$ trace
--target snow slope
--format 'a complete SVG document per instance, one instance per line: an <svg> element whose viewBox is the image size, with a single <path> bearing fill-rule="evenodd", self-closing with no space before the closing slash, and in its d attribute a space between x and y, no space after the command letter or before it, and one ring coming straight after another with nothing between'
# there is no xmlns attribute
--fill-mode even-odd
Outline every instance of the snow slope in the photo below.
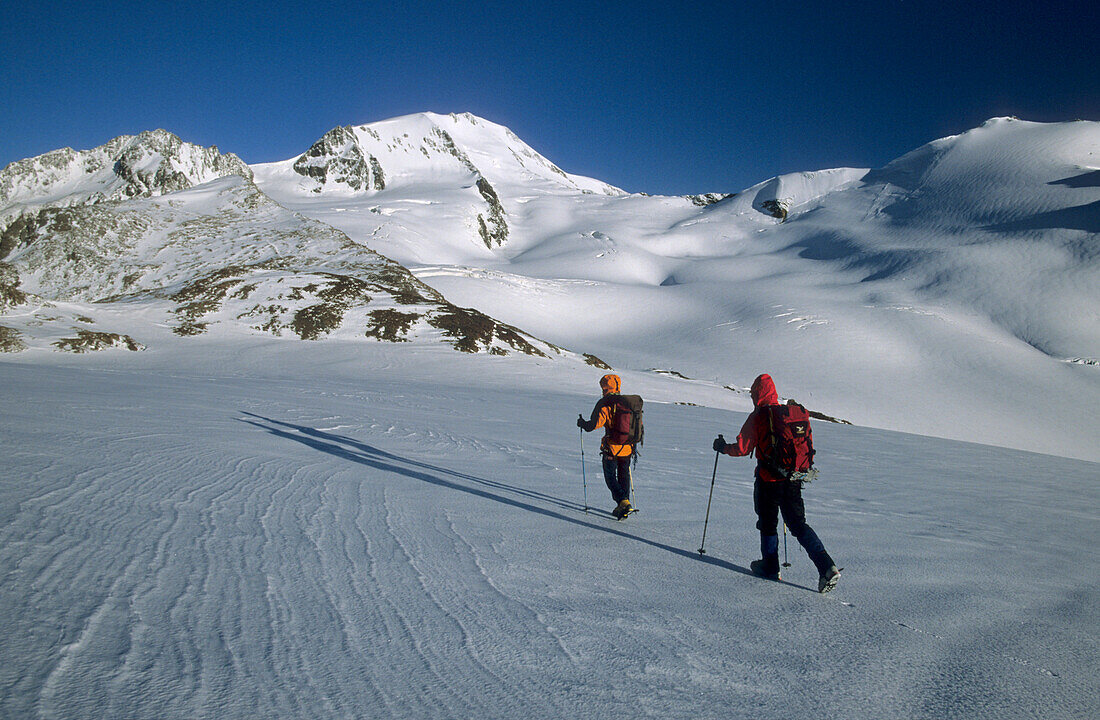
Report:
<svg viewBox="0 0 1100 720"><path fill-rule="evenodd" d="M6 446L0 500L0 716L15 718L605 718L609 716L679 718L1084 718L1098 715L1099 468L1097 464L851 426L815 425L821 479L806 490L809 519L846 571L832 596L815 594L816 572L792 538L784 583L761 582L746 572L758 549L751 506L751 459L719 462L703 558L698 555L714 457L708 446L715 432L734 433L745 413L690 405L704 394L697 385L649 373L624 373L626 388L646 396L647 443L635 477L639 514L620 524L604 514L611 503L595 468L596 437L585 437L587 502L575 418L595 401L598 370L522 357L467 356L439 346L364 345L360 342L291 343L259 335L232 342L208 334L188 339L168 336L141 353L115 351L84 357L30 350L0 362L0 431Z"/></svg>
<svg viewBox="0 0 1100 720"><path fill-rule="evenodd" d="M289 163L254 167L259 187L286 206L331 225L406 266L454 302L479 309L558 345L590 351L617 367L670 369L720 385L747 386L759 371L771 371L789 394L859 424L1098 460L1100 446L1074 430L1074 422L1053 399L1074 398L1086 407L1100 407L1100 182L1100 122L1044 124L997 118L965 134L932 142L878 170L840 169L782 176L723 200L587 193L522 178L501 146L469 137L479 130L469 118L425 115L383 123L390 136L401 136L396 127L444 124L471 146L497 148L478 158L478 167L509 167L491 179L508 225L507 241L496 245L480 242L473 217L479 212L471 182L439 184L409 163L401 175L419 181L355 193L301 187L286 180Z"/></svg>
<svg viewBox="0 0 1100 720"><path fill-rule="evenodd" d="M575 361L594 355L618 369L675 371L709 392L702 404L725 408L730 388L746 388L762 370L774 374L784 395L856 424L1097 461L1100 448L1064 407L1067 400L1089 409L1100 406L1100 163L1100 122L1033 123L1004 118L924 146L879 169L831 169L772 178L734 196L648 197L565 173L501 126L471 116L422 113L364 126L334 128L296 159L249 168L213 149L195 148L162 131L117 140L92 152L61 151L7 166L0 176L0 350L65 342L75 333L106 332L99 342L146 347L166 324L182 335L216 331L227 339L290 331L305 339L358 336L371 350L378 340L443 342L484 353L530 351ZM87 326L102 314L119 321L104 332Z"/></svg>

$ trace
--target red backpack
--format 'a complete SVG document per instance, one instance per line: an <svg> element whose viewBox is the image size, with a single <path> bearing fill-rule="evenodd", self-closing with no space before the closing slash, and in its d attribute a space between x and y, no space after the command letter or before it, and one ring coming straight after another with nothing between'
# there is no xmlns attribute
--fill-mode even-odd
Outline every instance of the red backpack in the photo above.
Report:
<svg viewBox="0 0 1100 720"><path fill-rule="evenodd" d="M632 445L636 448L642 444L644 439L643 410L643 399L637 395L628 395L610 394L604 397L604 403L612 408L612 418L608 434L610 443L617 445Z"/></svg>
<svg viewBox="0 0 1100 720"><path fill-rule="evenodd" d="M758 457L768 469L784 479L796 479L807 481L812 478L813 459L815 452L813 445L809 414L806 408L790 399L786 405L764 406L769 425L769 441L763 453L758 453Z"/></svg>

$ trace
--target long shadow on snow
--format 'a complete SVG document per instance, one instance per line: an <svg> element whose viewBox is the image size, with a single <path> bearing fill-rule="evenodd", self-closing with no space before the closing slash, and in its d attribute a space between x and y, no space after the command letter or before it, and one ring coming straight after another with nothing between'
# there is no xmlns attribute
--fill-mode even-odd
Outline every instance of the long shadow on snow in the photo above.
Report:
<svg viewBox="0 0 1100 720"><path fill-rule="evenodd" d="M522 495L535 499L544 500L567 509L582 510L582 506L541 492L517 487L508 484L454 471L427 463L401 457L366 444L346 436L329 433L305 426L279 421L243 411L244 414L264 422L290 429L304 435L332 445L339 450L351 452L334 444L339 443L350 447L355 451L374 457L378 457L454 477L470 481ZM311 445L319 449L332 453L330 448ZM300 437L290 436L294 439L309 445ZM254 425L258 423L244 421ZM357 459L355 456L347 459Z"/></svg>
<svg viewBox="0 0 1100 720"><path fill-rule="evenodd" d="M442 487L455 490L498 502L508 506L639 542L687 558L703 562L754 577L750 570L727 561L689 551L626 532L613 527L593 523L546 508L528 504L482 489L461 484L430 473L446 475L534 499L551 502L562 508L583 511L582 505L560 500L552 496L401 457L349 438L244 412L255 420L244 419L240 420L279 437L297 442L339 458L379 470L394 473Z"/></svg>

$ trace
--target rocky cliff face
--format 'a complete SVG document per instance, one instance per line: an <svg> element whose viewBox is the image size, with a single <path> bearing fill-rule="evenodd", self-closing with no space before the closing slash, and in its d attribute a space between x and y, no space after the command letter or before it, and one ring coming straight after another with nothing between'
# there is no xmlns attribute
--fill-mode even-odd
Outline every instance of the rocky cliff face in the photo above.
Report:
<svg viewBox="0 0 1100 720"><path fill-rule="evenodd" d="M385 174L377 158L362 150L351 127L337 127L327 133L294 163L293 168L298 174L316 181L312 191L319 194L329 185L344 185L351 191L385 190Z"/></svg>

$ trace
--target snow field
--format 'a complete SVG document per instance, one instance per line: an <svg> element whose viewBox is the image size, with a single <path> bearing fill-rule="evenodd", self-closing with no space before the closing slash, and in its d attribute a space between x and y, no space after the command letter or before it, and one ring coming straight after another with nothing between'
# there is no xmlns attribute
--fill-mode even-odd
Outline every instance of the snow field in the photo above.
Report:
<svg viewBox="0 0 1100 720"><path fill-rule="evenodd" d="M715 433L735 434L745 413L669 403L699 390L690 382L626 373L626 389L646 395L647 444L635 478L639 513L621 524L603 514L611 505L599 473L597 434L584 436L589 513L585 515L576 414L590 411L599 375L505 358L456 358L439 374L439 359L338 343L291 345L270 340L218 359L187 345L188 351L0 364L4 387L0 426L9 447L0 492L0 633L0 715L14 717L606 717L609 713L669 717L1090 717L1100 709L1096 690L1097 468L1096 464L855 427L814 423L821 479L805 491L809 520L846 572L834 595L818 596L815 570L792 537L784 583L768 583L747 575L758 546L751 504L751 460L720 459L707 534L707 557L697 555L715 455L708 448Z"/></svg>
<svg viewBox="0 0 1100 720"><path fill-rule="evenodd" d="M562 347L595 354L619 368L669 368L713 383L746 385L763 369L788 379L787 392L826 413L874 427L987 443L1096 461L1096 450L1076 434L1053 399L1071 397L1091 408L1100 403L1095 364L1100 345L1095 242L1097 187L1092 159L1100 149L1100 125L1088 122L1045 124L998 118L959 136L934 141L877 170L845 168L787 175L765 181L717 204L698 208L687 198L576 194L565 185L535 181L513 165L518 153L498 128L465 118L427 115L411 126L442 124L487 168L507 214L509 241L490 252L470 228L478 199L471 191L402 185L362 197L306 193L278 178L265 166L256 169L258 186L287 206L337 227L353 239L399 261L458 305L473 307ZM765 201L782 201L789 214L783 222L769 214ZM437 205L408 205L404 199L431 195ZM984 413L997 422L975 421Z"/></svg>
<svg viewBox="0 0 1100 720"><path fill-rule="evenodd" d="M1037 123L998 118L961 135L930 142L876 171L851 168L796 173L767 180L732 197L654 197L625 194L598 181L565 174L506 129L470 115L418 114L354 128L335 128L299 158L247 168L236 157L194 147L163 131L118 139L91 152L64 151L14 163L3 171L3 210L9 219L44 204L152 194L156 196L48 212L7 233L18 291L42 296L33 300L84 302L72 308L73 322L98 316L104 301L129 296L134 321L108 328L149 346L131 295L189 288L209 296L175 309L183 332L275 333L316 298L305 292L324 271L362 278L388 269L373 250L402 263L458 305L477 310L578 354L594 354L617 368L672 370L717 387L745 386L765 370L776 376L785 392L815 409L862 425L1100 461L1098 446L1076 428L1061 402L1067 398L1084 407L1100 406L1100 123ZM35 345L68 330L68 310L56 316L12 306L11 346ZM344 324L336 334L363 333L363 293L344 295L354 309L331 304L303 315L320 332ZM229 286L209 287L241 265L265 264L293 269L294 276L269 276L255 288L241 277L224 308L216 295ZM110 168L103 163L126 147L122 173L103 186ZM425 343L438 338L421 325L412 330ZM398 317L378 321L397 335ZM280 287L300 278L307 286L285 291Z"/></svg>

